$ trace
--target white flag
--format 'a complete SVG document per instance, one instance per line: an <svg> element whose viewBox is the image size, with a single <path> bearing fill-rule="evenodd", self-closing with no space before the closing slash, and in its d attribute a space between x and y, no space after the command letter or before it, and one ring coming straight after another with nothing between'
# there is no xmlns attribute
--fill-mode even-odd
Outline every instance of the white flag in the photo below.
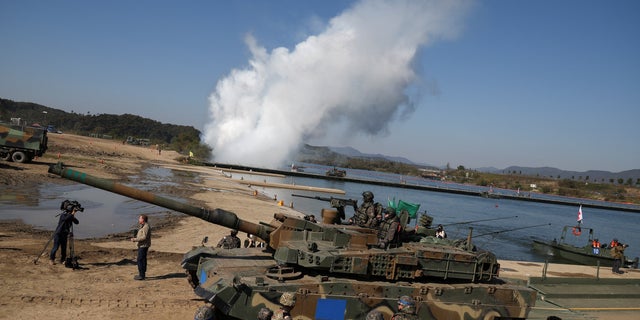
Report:
<svg viewBox="0 0 640 320"><path fill-rule="evenodd" d="M578 216L577 221L578 223L582 223L583 217L582 210L582 206L580 205L578 212Z"/></svg>

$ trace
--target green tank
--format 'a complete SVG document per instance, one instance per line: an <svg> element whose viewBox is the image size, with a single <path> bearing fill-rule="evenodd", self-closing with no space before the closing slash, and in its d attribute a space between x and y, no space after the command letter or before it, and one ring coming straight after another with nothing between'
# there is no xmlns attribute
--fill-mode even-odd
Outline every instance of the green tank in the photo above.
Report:
<svg viewBox="0 0 640 320"><path fill-rule="evenodd" d="M272 221L256 224L238 218L236 214L222 209L207 209L193 206L66 168L61 162L50 167L49 171L62 177L200 218L206 221L257 236L268 244L263 248L249 248L227 249L207 247L205 242L185 254L182 263L195 293L207 304L196 312L196 319L255 319L263 307L276 311L282 307L281 297L285 293L295 295L295 305L286 307L294 319L364 319L371 310L378 310L388 319L396 312L399 296L409 296L415 300L417 316L421 319L492 319L496 318L525 319L536 300L536 292L523 286L506 284L498 278L499 265L494 254L475 247L471 242L471 234L464 240L420 242L420 236L407 232L402 240L385 249L379 249L376 230L347 225L316 223L304 218L276 212ZM323 210L323 216L336 214L330 210Z"/></svg>

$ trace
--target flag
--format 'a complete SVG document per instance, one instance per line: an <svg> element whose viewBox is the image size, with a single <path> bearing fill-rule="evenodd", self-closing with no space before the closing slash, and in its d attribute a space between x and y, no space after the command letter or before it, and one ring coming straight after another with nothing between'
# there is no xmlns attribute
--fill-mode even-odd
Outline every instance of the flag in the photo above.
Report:
<svg viewBox="0 0 640 320"><path fill-rule="evenodd" d="M580 205L578 212L577 222L580 224L581 222L582 224L583 217L582 210L582 206Z"/></svg>
<svg viewBox="0 0 640 320"><path fill-rule="evenodd" d="M398 200L397 207L396 209L399 211L406 210L408 213L410 218L416 218L417 212L420 206L420 204L416 204L407 202L400 200Z"/></svg>

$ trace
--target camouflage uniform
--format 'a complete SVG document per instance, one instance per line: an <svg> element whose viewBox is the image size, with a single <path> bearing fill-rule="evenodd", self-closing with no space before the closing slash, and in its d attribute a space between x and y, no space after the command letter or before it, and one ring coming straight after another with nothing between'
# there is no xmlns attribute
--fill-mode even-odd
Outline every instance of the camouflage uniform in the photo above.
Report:
<svg viewBox="0 0 640 320"><path fill-rule="evenodd" d="M214 313L213 309L209 306L208 305L204 305L204 306L199 307L196 311L194 318L194 320L213 320L214 318Z"/></svg>
<svg viewBox="0 0 640 320"><path fill-rule="evenodd" d="M258 315L257 319L260 320L271 320L273 315L273 311L271 309L263 307L259 312Z"/></svg>
<svg viewBox="0 0 640 320"><path fill-rule="evenodd" d="M291 308L292 309L296 302L295 294L291 292L284 292L281 296L279 300L280 304L281 304L281 308L275 312L272 319L275 320L291 320L293 319L290 313Z"/></svg>
<svg viewBox="0 0 640 320"><path fill-rule="evenodd" d="M619 269L622 265L622 261L624 260L624 247L621 243L617 243L615 247L611 248L610 254L614 259L613 265L612 268L612 272L620 274L624 273L625 272L619 270Z"/></svg>
<svg viewBox="0 0 640 320"><path fill-rule="evenodd" d="M391 208L387 208L385 211L385 217L383 221L378 229L378 236L379 244L380 248L386 248L387 245L395 239L399 225L399 220L396 214L395 209Z"/></svg>
<svg viewBox="0 0 640 320"><path fill-rule="evenodd" d="M384 320L383 314L379 311L377 310L373 310L369 312L366 317L366 320Z"/></svg>
<svg viewBox="0 0 640 320"><path fill-rule="evenodd" d="M416 310L415 301L412 297L406 296L401 296L398 301L398 312L394 314L391 320L417 320L420 318L416 314Z"/></svg>
<svg viewBox="0 0 640 320"><path fill-rule="evenodd" d="M238 230L232 230L230 236L226 236L221 239L217 245L218 248L231 249L236 248L240 248L241 246L241 241L239 237L237 237Z"/></svg>
<svg viewBox="0 0 640 320"><path fill-rule="evenodd" d="M366 191L362 193L363 197L363 202L361 206L357 209L352 219L354 224L360 226L360 227L375 228L377 224L376 217L382 213L382 205L376 202L376 203L373 202L374 196L370 191Z"/></svg>

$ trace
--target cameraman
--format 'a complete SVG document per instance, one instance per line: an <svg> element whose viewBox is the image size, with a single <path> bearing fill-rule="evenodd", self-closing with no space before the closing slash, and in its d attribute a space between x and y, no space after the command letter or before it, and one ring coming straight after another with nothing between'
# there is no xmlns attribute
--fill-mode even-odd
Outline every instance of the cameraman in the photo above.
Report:
<svg viewBox="0 0 640 320"><path fill-rule="evenodd" d="M75 205L69 204L63 209L65 210L60 216L58 224L56 230L53 235L54 241L53 247L50 253L50 264L55 266L55 255L59 247L61 248L61 252L60 263L64 263L66 258L67 243L68 237L71 232L72 223L77 225L79 222L75 215L79 208Z"/></svg>

